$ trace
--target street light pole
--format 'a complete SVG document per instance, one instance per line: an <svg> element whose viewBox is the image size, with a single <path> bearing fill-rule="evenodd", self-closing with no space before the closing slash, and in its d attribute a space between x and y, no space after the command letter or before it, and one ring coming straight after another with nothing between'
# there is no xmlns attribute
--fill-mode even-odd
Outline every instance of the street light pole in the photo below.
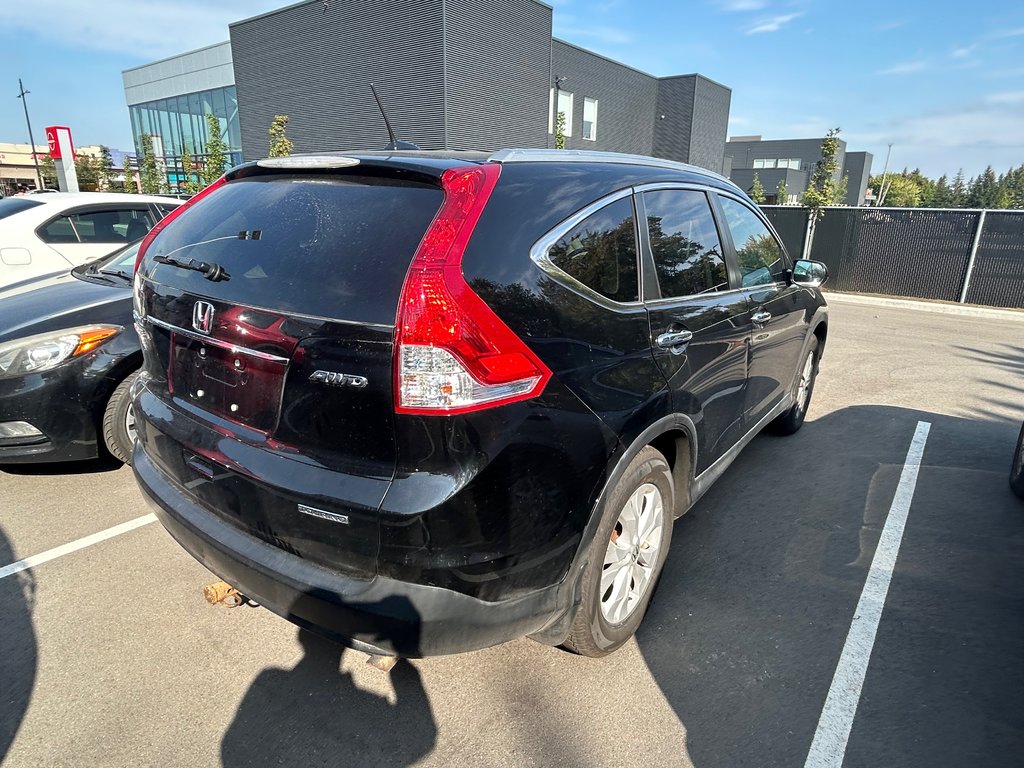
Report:
<svg viewBox="0 0 1024 768"><path fill-rule="evenodd" d="M878 195L876 197L876 207L882 206L886 192L887 192L885 185L888 165L893 144L889 142L885 163L884 163L882 180L880 186Z"/></svg>
<svg viewBox="0 0 1024 768"><path fill-rule="evenodd" d="M19 78L19 93L18 97L22 100L24 109L29 138L30 149L35 166L37 181L37 188L42 189L43 185L39 165L38 159L36 155L34 140L25 97L31 91L25 91L21 78Z"/></svg>

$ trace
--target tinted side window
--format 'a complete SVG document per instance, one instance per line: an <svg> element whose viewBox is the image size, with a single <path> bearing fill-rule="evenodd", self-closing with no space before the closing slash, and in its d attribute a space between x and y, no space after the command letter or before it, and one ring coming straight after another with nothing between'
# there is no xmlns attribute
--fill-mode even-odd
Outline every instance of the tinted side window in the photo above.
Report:
<svg viewBox="0 0 1024 768"><path fill-rule="evenodd" d="M143 237L153 225L153 217L148 209L121 209L123 210L86 211L70 215L81 242L111 243L125 242Z"/></svg>
<svg viewBox="0 0 1024 768"><path fill-rule="evenodd" d="M71 243L78 242L78 238L70 220L68 216L61 216L45 225L43 228L38 231L40 238L47 243Z"/></svg>
<svg viewBox="0 0 1024 768"><path fill-rule="evenodd" d="M717 230L705 193L694 190L661 190L643 193L651 248L662 297L679 297L729 289L728 277Z"/></svg>
<svg viewBox="0 0 1024 768"><path fill-rule="evenodd" d="M549 249L548 257L557 267L594 291L614 301L631 302L639 299L635 221L631 196L609 204L578 224Z"/></svg>
<svg viewBox="0 0 1024 768"><path fill-rule="evenodd" d="M748 208L738 201L722 196L720 200L736 250L742 277L742 286L747 287L767 284L783 281L783 271L786 267L781 247L761 220Z"/></svg>
<svg viewBox="0 0 1024 768"><path fill-rule="evenodd" d="M0 199L0 219L2 219L19 212L42 204L42 203L21 197L12 197Z"/></svg>

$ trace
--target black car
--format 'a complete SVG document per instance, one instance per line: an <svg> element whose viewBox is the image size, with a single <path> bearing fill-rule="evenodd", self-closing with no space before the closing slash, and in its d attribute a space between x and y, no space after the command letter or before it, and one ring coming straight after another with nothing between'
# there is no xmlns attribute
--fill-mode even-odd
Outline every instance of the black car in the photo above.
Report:
<svg viewBox="0 0 1024 768"><path fill-rule="evenodd" d="M139 243L132 244L105 258L67 271L18 283L0 291L0 463L69 461L94 458L105 452L122 461L130 461L134 439L134 419L131 408L130 387L142 362L142 353L133 324L131 282Z"/></svg>
<svg viewBox="0 0 1024 768"><path fill-rule="evenodd" d="M1010 486L1014 493L1019 497L1024 498L1024 426L1022 426L1018 439L1011 465L1009 480Z"/></svg>
<svg viewBox="0 0 1024 768"><path fill-rule="evenodd" d="M688 510L764 426L789 434L802 425L828 330L821 263L791 260L759 209L728 179L691 166L629 155L507 149L499 153L399 152L278 158L241 165L169 217L144 242L134 291L146 362L134 398L138 435L133 471L164 526L192 555L245 594L298 624L372 653L417 656L469 651L524 636L599 657L625 643L641 621L669 548L673 520Z"/></svg>

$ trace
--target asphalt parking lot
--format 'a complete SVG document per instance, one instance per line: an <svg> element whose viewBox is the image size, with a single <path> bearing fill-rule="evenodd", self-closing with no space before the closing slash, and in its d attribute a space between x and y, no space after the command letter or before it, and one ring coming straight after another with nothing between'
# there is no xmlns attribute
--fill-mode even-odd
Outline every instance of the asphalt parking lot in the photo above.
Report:
<svg viewBox="0 0 1024 768"><path fill-rule="evenodd" d="M1024 755L1024 504L1007 489L1007 470L1024 411L1024 315L964 316L836 301L814 401L804 430L789 438L759 437L675 529L670 557L655 601L635 641L605 660L584 659L525 640L467 655L401 663L388 675L365 665L365 655L315 639L260 608L209 607L199 592L213 578L153 522L0 579L0 763L7 768L50 766L780 766L829 765L828 739L842 738L842 704L856 703L843 766L1007 766ZM92 465L0 469L0 567L147 515L129 470ZM888 579L880 621L867 646L851 642L872 618L870 575ZM860 697L832 680L846 662L867 664ZM928 430L908 498L906 467L920 423ZM887 523L902 507L906 526L895 540ZM898 554L890 574L879 564L894 543Z"/></svg>

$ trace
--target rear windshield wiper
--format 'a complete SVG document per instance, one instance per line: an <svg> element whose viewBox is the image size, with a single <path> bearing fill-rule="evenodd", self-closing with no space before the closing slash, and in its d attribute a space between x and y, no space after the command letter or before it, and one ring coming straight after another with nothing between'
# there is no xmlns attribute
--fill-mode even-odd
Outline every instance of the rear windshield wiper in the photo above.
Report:
<svg viewBox="0 0 1024 768"><path fill-rule="evenodd" d="M229 273L220 265L192 259L186 260L180 260L167 256L157 256L153 258L156 263L166 264L184 269L196 271L202 273L206 279L216 282L219 281L226 281L230 279Z"/></svg>
<svg viewBox="0 0 1024 768"><path fill-rule="evenodd" d="M116 269L118 270L99 270L94 274L100 274L110 276L115 276L131 282L133 278L133 275L124 270Z"/></svg>

